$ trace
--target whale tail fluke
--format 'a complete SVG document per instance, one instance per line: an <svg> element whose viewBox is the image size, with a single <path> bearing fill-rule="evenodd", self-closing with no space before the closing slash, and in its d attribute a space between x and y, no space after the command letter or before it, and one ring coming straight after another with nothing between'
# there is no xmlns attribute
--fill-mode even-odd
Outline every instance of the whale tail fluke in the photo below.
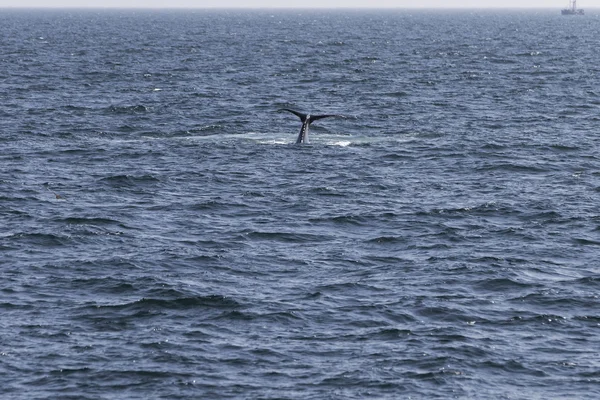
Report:
<svg viewBox="0 0 600 400"><path fill-rule="evenodd" d="M284 108L279 111L286 111L291 113L299 117L302 122L302 126L298 137L296 143L308 143L308 132L310 124L315 121L321 119L330 117L343 118L348 118L344 116L336 114L332 114L314 115L306 114L290 109Z"/></svg>
<svg viewBox="0 0 600 400"><path fill-rule="evenodd" d="M283 108L278 111L286 111L291 113L299 117L303 123L309 116L309 123L311 123L317 120L330 117L343 118L347 118L346 116L337 114L312 115L299 112L291 109Z"/></svg>

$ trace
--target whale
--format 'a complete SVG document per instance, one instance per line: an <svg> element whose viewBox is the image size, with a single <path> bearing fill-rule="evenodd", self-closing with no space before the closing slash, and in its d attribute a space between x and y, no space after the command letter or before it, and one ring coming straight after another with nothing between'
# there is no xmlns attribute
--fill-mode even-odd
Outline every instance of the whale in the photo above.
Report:
<svg viewBox="0 0 600 400"><path fill-rule="evenodd" d="M289 112L299 117L302 123L301 129L296 141L296 145L297 144L309 143L308 135L310 124L317 120L325 118L333 117L342 118L347 118L342 115L332 114L314 115L302 113L291 109L284 108L279 110Z"/></svg>

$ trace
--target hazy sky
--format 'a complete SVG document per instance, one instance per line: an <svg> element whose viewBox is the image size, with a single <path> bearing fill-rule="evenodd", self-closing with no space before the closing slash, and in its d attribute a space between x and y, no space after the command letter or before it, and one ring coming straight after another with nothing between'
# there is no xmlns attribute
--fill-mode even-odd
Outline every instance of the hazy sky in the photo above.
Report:
<svg viewBox="0 0 600 400"><path fill-rule="evenodd" d="M498 7L503 8L521 7L530 8L565 8L568 4L568 0L413 0L314 0L208 0L91 0L0 0L0 7L135 7L168 8L178 7L195 8L222 7L272 7L276 8L287 7L325 7L329 8L352 7L371 7L375 8L384 7L413 8L453 8L457 7L476 8ZM583 8L600 8L600 0L578 0L578 7Z"/></svg>

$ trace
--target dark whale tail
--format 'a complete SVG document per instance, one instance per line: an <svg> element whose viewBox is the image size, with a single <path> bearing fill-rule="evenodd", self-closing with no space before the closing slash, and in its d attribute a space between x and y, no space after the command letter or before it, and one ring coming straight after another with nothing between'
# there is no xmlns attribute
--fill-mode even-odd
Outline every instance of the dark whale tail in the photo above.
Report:
<svg viewBox="0 0 600 400"><path fill-rule="evenodd" d="M286 111L294 114L299 117L302 123L302 126L296 142L297 144L302 143L308 143L308 133L310 124L315 121L321 119L331 117L345 118L345 116L333 114L315 115L306 114L293 110L284 108L279 111Z"/></svg>

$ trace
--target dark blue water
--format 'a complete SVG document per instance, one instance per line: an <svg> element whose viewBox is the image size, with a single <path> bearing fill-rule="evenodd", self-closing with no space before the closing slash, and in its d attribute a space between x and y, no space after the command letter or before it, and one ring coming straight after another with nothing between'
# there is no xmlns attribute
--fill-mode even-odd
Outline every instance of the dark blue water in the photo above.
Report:
<svg viewBox="0 0 600 400"><path fill-rule="evenodd" d="M271 399L447 398L508 399L592 399L600 397L600 89L600 16L564 17L557 11L253 11L5 11L0 12L0 383L2 399L226 398ZM350 118L315 121L309 145L294 145L301 121L291 114L276 112L283 107L309 112L344 114Z"/></svg>

